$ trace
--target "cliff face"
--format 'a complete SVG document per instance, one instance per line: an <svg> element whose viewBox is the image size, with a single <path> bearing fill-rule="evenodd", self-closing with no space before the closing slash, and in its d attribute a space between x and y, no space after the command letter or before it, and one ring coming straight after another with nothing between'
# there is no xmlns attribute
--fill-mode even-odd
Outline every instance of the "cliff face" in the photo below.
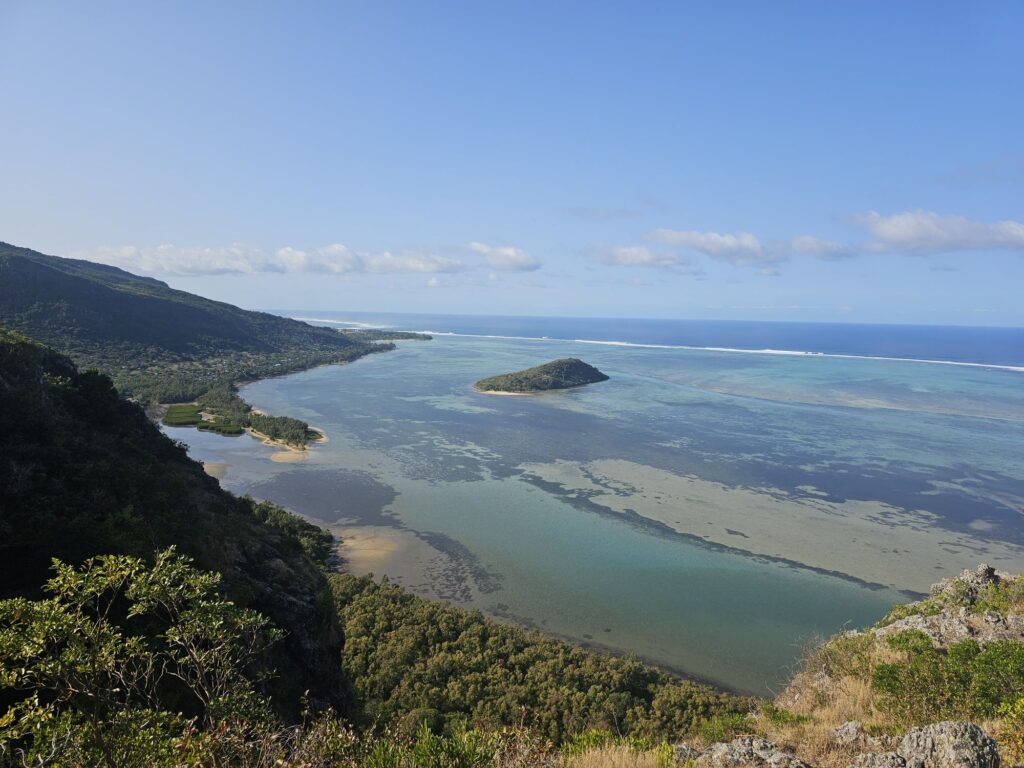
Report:
<svg viewBox="0 0 1024 768"><path fill-rule="evenodd" d="M492 392L527 393L570 388L608 380L609 377L594 367L576 358L563 358L535 367L512 373L491 377L478 381L475 386L479 391Z"/></svg>
<svg viewBox="0 0 1024 768"><path fill-rule="evenodd" d="M273 661L279 673L271 692L284 710L296 711L302 693L309 689L311 697L345 709L349 699L340 674L341 636L324 573L302 537L310 538L309 524L224 492L179 446L151 424L139 406L119 398L108 378L96 372L79 372L67 358L0 329L0 597L37 596L54 556L72 564L97 554L122 553L148 558L170 544L194 558L198 567L222 573L228 595L238 603L259 610L288 633Z"/></svg>

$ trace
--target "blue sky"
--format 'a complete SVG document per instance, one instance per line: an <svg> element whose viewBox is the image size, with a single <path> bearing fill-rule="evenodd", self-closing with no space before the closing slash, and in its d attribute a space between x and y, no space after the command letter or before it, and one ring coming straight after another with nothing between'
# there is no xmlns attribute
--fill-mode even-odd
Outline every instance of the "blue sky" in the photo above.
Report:
<svg viewBox="0 0 1024 768"><path fill-rule="evenodd" d="M6 114L0 122L0 239L51 253L98 260L160 277L177 287L256 308L1024 325L1024 3L882 2L835 3L375 2L340 3L105 3L9 2L0 5L0 87Z"/></svg>

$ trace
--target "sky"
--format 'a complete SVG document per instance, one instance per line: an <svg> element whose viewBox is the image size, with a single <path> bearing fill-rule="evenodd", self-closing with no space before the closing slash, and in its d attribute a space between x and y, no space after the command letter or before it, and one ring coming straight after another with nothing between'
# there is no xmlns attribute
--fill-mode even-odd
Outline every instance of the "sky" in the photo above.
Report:
<svg viewBox="0 0 1024 768"><path fill-rule="evenodd" d="M1024 326L1024 3L1017 2L548 2L155 2L93 3L5 0L0 3L0 174L0 240L49 253L99 261L162 279L176 287L251 308L312 310L959 324Z"/></svg>

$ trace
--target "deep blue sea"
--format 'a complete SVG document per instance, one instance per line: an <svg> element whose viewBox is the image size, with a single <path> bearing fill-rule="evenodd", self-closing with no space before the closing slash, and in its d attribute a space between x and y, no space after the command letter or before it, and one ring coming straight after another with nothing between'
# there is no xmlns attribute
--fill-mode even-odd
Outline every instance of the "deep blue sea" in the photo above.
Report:
<svg viewBox="0 0 1024 768"><path fill-rule="evenodd" d="M337 532L350 571L386 575L416 592L613 652L632 653L670 669L744 691L777 691L807 643L846 627L872 624L897 602L927 590L930 583L982 562L1024 572L1024 330L893 326L280 312L333 327L360 325L435 333L433 341L404 341L392 352L247 385L242 395L261 410L300 417L325 431L330 440L303 453L280 451L247 437L227 438L188 429L167 429L232 490L275 501ZM611 376L609 381L575 390L519 397L477 393L475 380L567 356L580 357Z"/></svg>
<svg viewBox="0 0 1024 768"><path fill-rule="evenodd" d="M1024 328L779 322L727 321L663 319L622 319L486 316L344 312L281 311L276 314L311 320L323 319L325 324L363 324L373 327L471 335L597 341L761 351L765 350L979 363L1024 367Z"/></svg>

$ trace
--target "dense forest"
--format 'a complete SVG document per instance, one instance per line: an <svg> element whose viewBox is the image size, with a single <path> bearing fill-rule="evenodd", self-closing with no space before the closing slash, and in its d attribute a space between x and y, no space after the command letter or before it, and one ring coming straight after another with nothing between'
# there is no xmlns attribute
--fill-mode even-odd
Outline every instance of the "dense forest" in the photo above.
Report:
<svg viewBox="0 0 1024 768"><path fill-rule="evenodd" d="M571 388L608 380L608 376L592 366L576 358L562 358L521 371L489 377L475 383L476 390L486 392L529 393Z"/></svg>
<svg viewBox="0 0 1024 768"><path fill-rule="evenodd" d="M273 663L280 671L274 698L285 707L296 709L302 692L342 707L348 699L337 664L342 642L339 624L330 604L330 591L319 560L305 551L319 529L267 506L226 493L181 446L163 435L136 404L119 397L109 378L95 371L80 372L67 358L34 344L15 332L0 330L0 595L35 595L46 578L52 557L77 563L92 555L113 553L149 557L157 550L174 544L201 567L222 573L226 592L243 606L260 610L288 634L278 649Z"/></svg>
<svg viewBox="0 0 1024 768"><path fill-rule="evenodd" d="M109 375L120 393L144 403L199 403L218 417L203 428L234 435L248 426L272 438L303 447L311 435L304 421L255 413L236 395L237 384L323 365L349 362L370 353L393 349L388 332L356 331L348 334L265 313L249 311L170 288L165 283L100 264L46 255L0 242L0 322L72 358L81 368L95 368Z"/></svg>
<svg viewBox="0 0 1024 768"><path fill-rule="evenodd" d="M364 722L392 722L413 729L422 721L441 732L456 732L460 726L475 725L496 729L525 723L538 734L556 745L587 729L600 728L626 736L649 739L682 738L710 719L743 716L756 704L753 699L719 692L709 686L680 680L639 661L592 652L533 631L488 620L482 614L416 597L389 582L337 573L331 579L346 638L343 667L361 704Z"/></svg>

